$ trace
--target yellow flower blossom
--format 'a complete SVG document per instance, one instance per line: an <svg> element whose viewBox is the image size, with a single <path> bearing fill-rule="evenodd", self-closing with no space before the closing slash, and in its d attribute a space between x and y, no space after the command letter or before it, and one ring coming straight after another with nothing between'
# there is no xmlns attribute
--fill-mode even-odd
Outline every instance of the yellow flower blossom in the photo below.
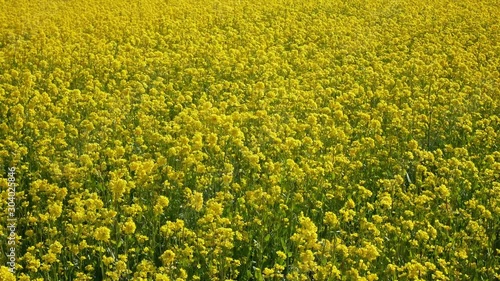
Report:
<svg viewBox="0 0 500 281"><path fill-rule="evenodd" d="M157 198L157 199L153 209L154 209L154 213L158 215L159 214L163 212L164 208L166 208L169 204L169 199L166 197L162 195Z"/></svg>
<svg viewBox="0 0 500 281"><path fill-rule="evenodd" d="M98 227L94 232L94 238L99 241L108 242L110 238L111 231L106 227Z"/></svg>
<svg viewBox="0 0 500 281"><path fill-rule="evenodd" d="M122 227L122 231L126 234L132 234L134 233L136 229L136 225L132 219L128 219L127 222L124 223Z"/></svg>

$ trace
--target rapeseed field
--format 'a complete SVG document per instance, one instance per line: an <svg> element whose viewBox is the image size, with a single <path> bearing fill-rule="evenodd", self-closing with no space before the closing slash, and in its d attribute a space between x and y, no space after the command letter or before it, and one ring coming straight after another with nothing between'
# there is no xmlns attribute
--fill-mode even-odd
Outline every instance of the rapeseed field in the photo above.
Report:
<svg viewBox="0 0 500 281"><path fill-rule="evenodd" d="M500 280L500 6L497 0L132 0L0 0L0 211L0 280L111 280L115 281L250 280Z"/></svg>

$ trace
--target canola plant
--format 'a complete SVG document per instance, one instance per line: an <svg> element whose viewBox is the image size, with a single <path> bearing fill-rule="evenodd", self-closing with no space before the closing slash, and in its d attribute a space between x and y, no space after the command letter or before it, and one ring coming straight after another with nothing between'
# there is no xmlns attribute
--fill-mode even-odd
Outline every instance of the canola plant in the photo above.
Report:
<svg viewBox="0 0 500 281"><path fill-rule="evenodd" d="M500 10L497 0L265 0L0 0L0 211L0 280L35 280L159 280L494 280L500 278Z"/></svg>

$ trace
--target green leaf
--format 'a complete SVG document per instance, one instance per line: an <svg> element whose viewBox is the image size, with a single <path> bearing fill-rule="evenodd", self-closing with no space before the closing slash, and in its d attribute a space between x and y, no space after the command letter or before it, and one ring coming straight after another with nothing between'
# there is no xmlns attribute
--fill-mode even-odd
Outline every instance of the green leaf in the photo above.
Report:
<svg viewBox="0 0 500 281"><path fill-rule="evenodd" d="M271 236L269 235L271 234L267 234L264 239L265 242L268 242L269 241Z"/></svg>

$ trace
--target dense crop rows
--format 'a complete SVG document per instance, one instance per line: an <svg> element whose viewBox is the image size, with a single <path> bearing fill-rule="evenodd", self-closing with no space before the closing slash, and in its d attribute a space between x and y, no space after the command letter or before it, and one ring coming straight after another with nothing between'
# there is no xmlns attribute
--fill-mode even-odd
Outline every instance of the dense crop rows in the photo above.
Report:
<svg viewBox="0 0 500 281"><path fill-rule="evenodd" d="M1 250L0 280L14 280L6 265L9 251L7 221L9 167L15 167L17 229L17 280L486 280L500 278L500 7L496 0L354 0L350 1L248 0L118 0L108 1L86 0L0 0L0 90Z"/></svg>

